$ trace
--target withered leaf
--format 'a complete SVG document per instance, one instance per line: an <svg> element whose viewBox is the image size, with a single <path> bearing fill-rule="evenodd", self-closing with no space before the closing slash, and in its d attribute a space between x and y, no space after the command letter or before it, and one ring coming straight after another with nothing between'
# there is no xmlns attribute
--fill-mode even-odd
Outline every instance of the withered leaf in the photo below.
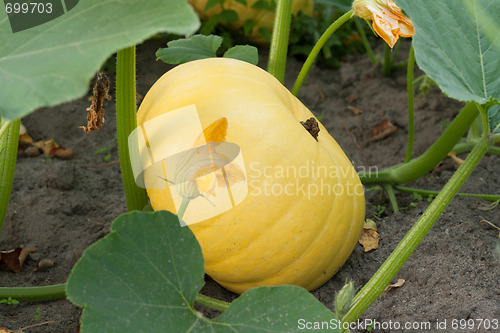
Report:
<svg viewBox="0 0 500 333"><path fill-rule="evenodd" d="M363 113L363 110L360 109L353 106L347 106L348 109L353 112L354 115L359 115Z"/></svg>
<svg viewBox="0 0 500 333"><path fill-rule="evenodd" d="M109 90L109 80L105 73L99 71L97 74L97 80L95 85L93 89L93 93L91 106L87 110L87 126L79 126L84 132L89 133L99 129L103 125L105 120L104 115L103 103L105 99L110 100L111 96L108 94Z"/></svg>
<svg viewBox="0 0 500 333"><path fill-rule="evenodd" d="M34 253L38 251L37 250L32 248L27 248L29 249L22 249L22 250L19 256L19 262L21 266L22 266L24 262L27 258L30 253Z"/></svg>
<svg viewBox="0 0 500 333"><path fill-rule="evenodd" d="M396 126L391 123L389 119L386 118L379 123L372 127L370 131L370 141L377 141L383 139L399 130L399 127Z"/></svg>
<svg viewBox="0 0 500 333"><path fill-rule="evenodd" d="M54 149L49 153L49 157L54 158L52 157L57 157L63 159L71 159L73 156L73 150L70 148L65 148L60 146Z"/></svg>
<svg viewBox="0 0 500 333"><path fill-rule="evenodd" d="M371 219L366 219L365 223L364 221L363 229L371 229L377 231L377 226L375 221Z"/></svg>
<svg viewBox="0 0 500 333"><path fill-rule="evenodd" d="M464 160L460 158L458 158L454 152L449 152L448 155L453 161L454 165L454 168L456 168L465 162L464 161Z"/></svg>
<svg viewBox="0 0 500 333"><path fill-rule="evenodd" d="M304 127L313 137L317 142L318 140L318 135L320 131L318 124L318 123L315 118L312 117L304 121L299 122L304 126Z"/></svg>
<svg viewBox="0 0 500 333"><path fill-rule="evenodd" d="M16 273L20 271L21 269L21 264L19 260L19 257L22 251L22 247L18 247L18 248L8 251L0 251L0 270L4 270L16 272Z"/></svg>
<svg viewBox="0 0 500 333"><path fill-rule="evenodd" d="M26 259L30 253L33 253L37 251L36 249L30 249L32 248L24 249L19 247L15 249L8 251L0 251L0 270L4 270L16 272L16 273L20 271L23 264Z"/></svg>
<svg viewBox="0 0 500 333"><path fill-rule="evenodd" d="M379 239L379 235L377 231L377 227L375 222L373 220L367 219L364 223L363 229L361 234L360 237L359 242L364 248L364 252L368 252L370 251L378 248Z"/></svg>
<svg viewBox="0 0 500 333"><path fill-rule="evenodd" d="M47 259L41 259L37 265L33 268L33 271L40 271L45 270L50 267L54 266L56 264L54 261Z"/></svg>
<svg viewBox="0 0 500 333"><path fill-rule="evenodd" d="M500 228L498 227L494 224L488 221L483 219L483 220L480 221L480 223L484 222L495 228L500 231ZM499 232L498 238L500 239L500 234Z"/></svg>
<svg viewBox="0 0 500 333"><path fill-rule="evenodd" d="M34 142L33 145L34 146L43 151L44 155L46 156L50 156L50 152L54 149L58 148L59 147L53 138L49 140L45 140Z"/></svg>
<svg viewBox="0 0 500 333"><path fill-rule="evenodd" d="M43 140L32 143L32 147L36 147L37 149L42 150L45 156L52 158L57 157L63 159L71 159L73 156L73 152L71 148L65 148L59 145L52 139L48 140ZM36 156L36 154L29 155L30 151L28 146L25 150L26 155L31 156Z"/></svg>
<svg viewBox="0 0 500 333"><path fill-rule="evenodd" d="M19 136L19 142L22 143L26 144L30 144L34 141L33 140L31 137L28 133L24 133Z"/></svg>
<svg viewBox="0 0 500 333"><path fill-rule="evenodd" d="M398 288L403 286L405 282L405 280L403 279L398 279L398 281L396 283L388 285L385 289L384 292L386 292L391 289L394 288Z"/></svg>

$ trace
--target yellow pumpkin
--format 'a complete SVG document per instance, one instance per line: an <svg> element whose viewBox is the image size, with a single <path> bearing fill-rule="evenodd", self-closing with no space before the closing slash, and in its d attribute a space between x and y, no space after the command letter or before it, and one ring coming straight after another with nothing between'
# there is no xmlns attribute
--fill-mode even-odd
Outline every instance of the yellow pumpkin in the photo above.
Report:
<svg viewBox="0 0 500 333"><path fill-rule="evenodd" d="M247 20L254 20L255 22L251 32L247 37L249 41L260 44L268 42L259 32L259 28L263 27L272 31L274 20L274 10L253 8L251 7L260 0L247 0L247 6L235 0L225 0L224 5L224 9L229 10L234 10L238 15L238 21L230 23L231 27L238 29L242 27ZM189 4L191 4L198 14L203 19L207 19L213 15L218 14L222 11L222 7L218 5L205 11L205 8L208 0L188 0ZM292 13L294 16L298 15L299 11L306 15L313 16L314 3L313 0L293 0L292 7Z"/></svg>
<svg viewBox="0 0 500 333"><path fill-rule="evenodd" d="M320 123L317 141L300 123L315 116L273 76L256 66L237 60L225 58L210 58L179 65L162 76L147 93L138 111L137 117L139 127L155 118L189 106L195 107L206 136L218 126L225 126L217 140L238 145L242 153L248 193L242 201L221 214L189 226L200 243L205 261L205 271L217 282L233 292L241 293L255 286L289 284L301 286L309 290L317 288L333 276L349 257L359 238L363 225L365 210L364 191L356 172L341 148ZM167 210L178 213L167 185L166 189L147 189L154 210ZM161 138L163 132L159 130L154 137Z"/></svg>

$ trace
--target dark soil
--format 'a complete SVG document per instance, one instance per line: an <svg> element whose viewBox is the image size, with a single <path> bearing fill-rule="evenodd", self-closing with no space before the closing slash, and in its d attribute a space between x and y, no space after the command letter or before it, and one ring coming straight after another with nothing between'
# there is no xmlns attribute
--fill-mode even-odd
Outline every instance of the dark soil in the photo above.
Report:
<svg viewBox="0 0 500 333"><path fill-rule="evenodd" d="M126 211L125 199L118 161L114 107L113 102L105 102L106 122L99 131L87 134L76 127L86 125L86 109L90 104L87 97L53 108L39 110L24 119L23 123L35 140L54 138L60 145L73 148L75 154L72 160L49 159L43 156L18 159L10 204L0 238L0 249L7 250L20 246L38 249L24 265L20 273L0 271L0 286L38 286L64 283L85 248L106 235L113 220ZM362 317L383 322L430 322L433 327L429 331L437 331L436 322L447 320L447 329L439 332L451 332L451 321L455 319L500 319L500 243L497 231L480 220L499 221L499 208L488 211L481 210L482 200L456 197L396 277L406 280L405 286L385 292ZM298 97L317 115L322 115L322 121L343 148L358 170L372 166L383 168L402 162L406 151L407 130L406 71L400 70L387 77L382 76L380 66L373 66L366 55L352 55L343 60L340 70L314 68ZM394 214L386 198L380 198L380 191L368 191L366 205L368 218L373 218L374 206L386 207L382 217L376 220L381 239L378 249L365 253L360 244L338 274L312 294L332 310L335 294L347 279L352 279L357 289L362 287L376 271L428 206L427 198L421 201L414 199L412 195L397 193L400 207L416 206ZM77 332L81 310L66 300L22 304L10 306L0 305L0 327L15 329L46 321L57 322L29 329L24 332ZM440 135L446 123L451 122L462 104L447 98L434 86L427 94L416 98L416 138L414 153L417 157ZM138 47L137 91L144 96L150 86L170 67L155 59L155 52L161 45L159 41L152 41ZM465 185L463 191L495 194L499 192L500 180L498 157L485 157ZM455 171L452 160L445 160L443 164L411 185L429 189L440 189ZM379 141L370 142L370 128L387 118L401 130ZM236 297L209 279L202 293L229 301ZM296 59L289 59L286 84L290 88L302 64ZM45 271L33 272L33 268L42 257L52 260L57 264ZM400 53L401 60L407 55L408 45L404 44ZM348 106L364 111L357 115ZM39 320L34 320L39 307Z"/></svg>

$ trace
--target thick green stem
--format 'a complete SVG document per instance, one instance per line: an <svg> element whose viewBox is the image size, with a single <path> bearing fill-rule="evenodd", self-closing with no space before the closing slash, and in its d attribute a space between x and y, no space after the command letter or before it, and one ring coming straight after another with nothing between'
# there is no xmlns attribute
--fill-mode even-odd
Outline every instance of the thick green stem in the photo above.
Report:
<svg viewBox="0 0 500 333"><path fill-rule="evenodd" d="M290 31L291 17L292 0L278 0L277 3L276 14L274 22L268 65L267 71L275 77L283 84L284 80L289 35Z"/></svg>
<svg viewBox="0 0 500 333"><path fill-rule="evenodd" d="M467 141L477 141L482 135L482 130L481 117L478 116L473 122L470 127L467 134Z"/></svg>
<svg viewBox="0 0 500 333"><path fill-rule="evenodd" d="M12 187L14 175L17 153L18 143L19 139L20 119L12 122L2 121L2 127L3 133L0 139L0 230L1 230L6 214Z"/></svg>
<svg viewBox="0 0 500 333"><path fill-rule="evenodd" d="M413 153L414 133L414 126L415 128L414 119L414 106L413 83L413 79L414 65L415 61L413 44L412 43L410 50L408 62L407 79L407 85L408 107L408 122L409 120L408 129L408 139L407 150L404 163L408 163L410 161Z"/></svg>
<svg viewBox="0 0 500 333"><path fill-rule="evenodd" d="M2 121L0 120L1 125L0 130L0 138L2 138L6 131L10 128L11 122L12 121Z"/></svg>
<svg viewBox="0 0 500 333"><path fill-rule="evenodd" d="M226 302L215 299L212 298L201 294L197 294L195 298L195 303L204 306L217 310L221 311L225 311L229 307L231 303Z"/></svg>
<svg viewBox="0 0 500 333"><path fill-rule="evenodd" d="M355 297L353 305L341 321L348 322L352 322L358 319L383 291L413 252L455 195L484 155L489 145L489 136L484 136L469 155L464 162L450 179L420 218L380 268Z"/></svg>
<svg viewBox="0 0 500 333"><path fill-rule="evenodd" d="M397 185L396 186L395 184L394 189L401 192L410 194L417 193L423 196L429 196L436 197L439 193L439 191L428 190L416 188ZM465 193L458 193L457 195L461 197L469 197L480 198L488 201L492 201L494 202L498 200L500 200L500 194L494 195L487 194Z"/></svg>
<svg viewBox="0 0 500 333"><path fill-rule="evenodd" d="M66 284L58 284L54 285L35 287L0 287L0 299L7 299L10 297L20 302L48 301L66 298ZM196 294L195 303L217 310L222 311L226 310L230 305L230 303L214 299L201 294Z"/></svg>
<svg viewBox="0 0 500 333"><path fill-rule="evenodd" d="M66 298L66 284L58 284L56 285L45 286L35 287L0 287L0 299L7 299L10 297L17 300L21 302L30 301L46 301L51 300L62 299Z"/></svg>
<svg viewBox="0 0 500 333"><path fill-rule="evenodd" d="M468 142L464 143L460 143L454 146L451 151L458 155L458 154L467 153L471 151L477 143L475 142ZM486 154L489 155L495 155L500 156L500 147L490 146L489 146L487 151Z"/></svg>
<svg viewBox="0 0 500 333"><path fill-rule="evenodd" d="M365 32L363 28L360 23L359 19L356 17L354 17L353 20L357 29L359 34L360 34L363 45L370 58L373 65L377 64L377 60L371 47L368 40Z"/></svg>
<svg viewBox="0 0 500 333"><path fill-rule="evenodd" d="M393 184L397 184L406 183L417 179L431 171L439 162L443 160L455 145L467 131L470 125L478 114L478 109L475 102L468 102L452 122L446 129L439 139L420 156L407 163L400 164L385 170L374 173L375 172L360 173L359 176L363 184L382 184L386 183Z"/></svg>
<svg viewBox="0 0 500 333"><path fill-rule="evenodd" d="M136 185L132 170L128 145L128 137L133 130L137 127L136 110L135 62L135 46L121 50L117 52L116 93L116 111L117 131L119 154L122 177L126 198L128 211L138 210L141 211L147 203L147 198L146 191Z"/></svg>
<svg viewBox="0 0 500 333"><path fill-rule="evenodd" d="M305 62L297 78L292 91L292 95L297 95L300 88L303 84L317 56L328 39L337 29L350 19L354 11L350 10L335 21L330 26L323 34L313 48L311 52Z"/></svg>

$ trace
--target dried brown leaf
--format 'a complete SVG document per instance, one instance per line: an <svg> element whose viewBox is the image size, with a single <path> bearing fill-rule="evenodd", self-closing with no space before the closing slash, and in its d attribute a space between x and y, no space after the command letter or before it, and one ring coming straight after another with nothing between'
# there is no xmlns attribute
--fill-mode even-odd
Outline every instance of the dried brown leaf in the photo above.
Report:
<svg viewBox="0 0 500 333"><path fill-rule="evenodd" d="M71 159L73 156L73 150L70 148L59 147L52 150L49 155L51 158L56 157L63 159Z"/></svg>
<svg viewBox="0 0 500 333"><path fill-rule="evenodd" d="M391 289L394 288L398 288L403 286L405 282L405 280L403 279L398 279L398 281L396 283L388 285L385 289L384 292L386 292Z"/></svg>
<svg viewBox="0 0 500 333"><path fill-rule="evenodd" d="M19 138L19 142L22 143L26 144L30 144L34 141L28 133L23 133L25 134L20 134Z"/></svg>
<svg viewBox="0 0 500 333"><path fill-rule="evenodd" d="M41 271L45 270L50 267L54 266L56 264L54 261L47 259L41 259L37 265L33 268L33 271Z"/></svg>
<svg viewBox="0 0 500 333"><path fill-rule="evenodd" d="M348 109L353 112L354 115L359 115L363 113L364 111L357 108L353 106L347 106Z"/></svg>
<svg viewBox="0 0 500 333"><path fill-rule="evenodd" d="M37 251L38 250L31 248L27 248L29 249L22 249L22 250L19 256L19 262L21 266L22 266L24 262L31 252L32 253L36 253Z"/></svg>
<svg viewBox="0 0 500 333"><path fill-rule="evenodd" d="M103 103L105 99L110 100L111 96L108 94L109 90L109 80L105 73L99 71L97 74L97 80L95 85L93 89L93 93L91 106L87 110L87 126L79 126L84 132L89 133L99 129L103 125L105 120L104 115Z"/></svg>
<svg viewBox="0 0 500 333"><path fill-rule="evenodd" d="M53 140L55 139L51 139L49 140L43 140L35 142L32 145L43 151L44 155L49 157L52 150L57 148L59 147L55 141Z"/></svg>
<svg viewBox="0 0 500 333"><path fill-rule="evenodd" d="M375 221L371 219L366 219L365 223L364 221L363 229L369 229L377 231L377 226Z"/></svg>
<svg viewBox="0 0 500 333"><path fill-rule="evenodd" d="M368 252L370 251L378 248L379 239L379 235L378 232L372 229L363 229L361 234L360 237L359 242L364 248L364 252Z"/></svg>
<svg viewBox="0 0 500 333"><path fill-rule="evenodd" d="M0 270L4 270L16 272L16 273L20 271L21 269L21 264L19 260L19 257L21 253L22 249L22 248L18 247L16 249L8 251L0 251Z"/></svg>
<svg viewBox="0 0 500 333"><path fill-rule="evenodd" d="M377 141L383 139L399 130L399 128L391 123L389 119L386 118L379 123L372 127L370 131L370 141Z"/></svg>
<svg viewBox="0 0 500 333"><path fill-rule="evenodd" d="M465 162L463 160L455 155L457 154L453 152L449 152L448 155L453 161L454 165L454 168L456 168Z"/></svg>
<svg viewBox="0 0 500 333"><path fill-rule="evenodd" d="M317 142L318 140L318 135L320 131L318 123L316 119L312 117L304 121L299 122L304 126L304 127L313 137Z"/></svg>
<svg viewBox="0 0 500 333"><path fill-rule="evenodd" d="M480 221L480 223L484 222L495 228L500 231L500 228L494 224L488 221L483 219L483 220ZM498 236L499 238L500 240L500 232Z"/></svg>

